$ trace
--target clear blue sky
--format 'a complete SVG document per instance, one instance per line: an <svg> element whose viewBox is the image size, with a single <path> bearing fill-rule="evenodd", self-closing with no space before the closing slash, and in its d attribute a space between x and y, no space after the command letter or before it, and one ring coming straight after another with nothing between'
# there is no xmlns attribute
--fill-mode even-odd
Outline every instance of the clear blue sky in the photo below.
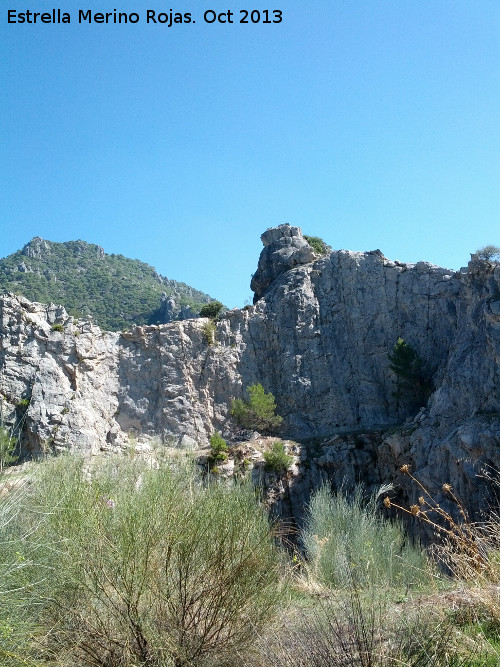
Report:
<svg viewBox="0 0 500 667"><path fill-rule="evenodd" d="M260 234L268 227L287 222L301 226L305 233L321 236L335 249L368 250L380 248L389 258L412 262L422 259L456 269L466 264L470 253L486 243L500 244L500 1L492 0L280 0L274 4L188 0L177 6L139 0L117 0L113 3L78 0L8 0L0 13L0 144L2 173L0 185L0 257L16 251L35 235L54 241L81 239L102 245L107 253L119 253L151 263L160 273L205 291L234 308L250 297L249 282L261 249ZM50 10L55 6L71 14L71 24L7 24L7 8L18 12ZM114 9L140 14L137 25L78 24L78 9L108 12ZM278 24L238 24L241 9L282 9L284 19ZM166 11L190 12L195 23L171 26L146 24L146 10ZM234 11L234 24L207 24L202 18L205 10Z"/></svg>

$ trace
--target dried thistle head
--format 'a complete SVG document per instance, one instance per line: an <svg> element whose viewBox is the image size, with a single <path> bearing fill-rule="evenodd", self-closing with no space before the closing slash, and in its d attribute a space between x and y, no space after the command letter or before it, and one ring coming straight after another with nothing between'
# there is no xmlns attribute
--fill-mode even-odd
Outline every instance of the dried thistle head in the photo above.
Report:
<svg viewBox="0 0 500 667"><path fill-rule="evenodd" d="M410 511L413 516L418 516L420 512L420 508L419 506L414 504L410 506Z"/></svg>
<svg viewBox="0 0 500 667"><path fill-rule="evenodd" d="M452 486L448 483L444 483L442 486L442 490L445 492L451 492L452 490Z"/></svg>
<svg viewBox="0 0 500 667"><path fill-rule="evenodd" d="M426 502L424 497L422 496L421 495L418 499L418 501L419 505L423 506Z"/></svg>
<svg viewBox="0 0 500 667"><path fill-rule="evenodd" d="M404 465L400 467L400 471L403 473L408 474L410 471L410 465L408 464L404 464Z"/></svg>
<svg viewBox="0 0 500 667"><path fill-rule="evenodd" d="M388 509L391 507L391 501L389 497L387 496L386 496L383 501L384 506Z"/></svg>
<svg viewBox="0 0 500 667"><path fill-rule="evenodd" d="M319 538L319 536L318 535L314 535L313 538L320 548L322 548L329 540L329 538L327 537Z"/></svg>

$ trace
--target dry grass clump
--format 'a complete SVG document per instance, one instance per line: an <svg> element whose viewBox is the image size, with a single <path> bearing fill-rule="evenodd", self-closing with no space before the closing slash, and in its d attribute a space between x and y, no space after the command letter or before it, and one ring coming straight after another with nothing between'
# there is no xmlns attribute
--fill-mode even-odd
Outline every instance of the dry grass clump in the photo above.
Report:
<svg viewBox="0 0 500 667"><path fill-rule="evenodd" d="M497 664L488 660L497 656L483 641L468 637L440 607L415 605L394 606L388 599L382 600L371 595L364 596L354 589L347 593L332 595L328 598L310 603L283 615L278 626L257 640L252 656L239 656L243 667L471 667L476 667Z"/></svg>
<svg viewBox="0 0 500 667"><path fill-rule="evenodd" d="M406 475L420 488L421 494L418 499L418 504L414 504L407 508L394 503L387 495L384 499L384 507L394 508L403 513L414 517L431 528L441 540L432 546L431 551L436 561L457 578L466 581L476 581L480 578L490 580L496 580L500 573L497 554L500 543L500 518L494 515L486 522L472 522L468 513L459 499L454 493L452 485L448 483L442 484L442 490L455 506L459 519L456 519L434 499L430 492L410 471L410 466L406 464L399 469Z"/></svg>

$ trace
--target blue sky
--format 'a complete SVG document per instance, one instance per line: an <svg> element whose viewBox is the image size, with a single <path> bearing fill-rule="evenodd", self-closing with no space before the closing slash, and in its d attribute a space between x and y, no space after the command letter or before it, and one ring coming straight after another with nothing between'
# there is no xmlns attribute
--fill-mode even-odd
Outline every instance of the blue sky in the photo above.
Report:
<svg viewBox="0 0 500 667"><path fill-rule="evenodd" d="M488 243L500 244L500 2L491 0L281 0L277 4L188 0L177 6L139 0L116 0L115 4L90 1L8 0L0 12L0 145L2 172L0 183L0 257L16 251L35 235L54 241L81 239L102 245L107 253L120 253L153 264L160 273L199 288L233 308L251 297L249 283L261 250L260 233L284 221L301 226L306 233L323 237L334 249L369 250L380 248L388 258L412 262L422 259L456 269L466 264L472 251ZM7 24L7 8L18 12L51 10L56 5L71 15L71 25ZM111 11L138 12L141 21L134 25L78 24L78 10ZM239 24L240 9L281 9L284 18L280 24ZM189 12L196 23L171 26L146 24L146 10ZM203 15L205 10L234 11L234 24L205 24Z"/></svg>

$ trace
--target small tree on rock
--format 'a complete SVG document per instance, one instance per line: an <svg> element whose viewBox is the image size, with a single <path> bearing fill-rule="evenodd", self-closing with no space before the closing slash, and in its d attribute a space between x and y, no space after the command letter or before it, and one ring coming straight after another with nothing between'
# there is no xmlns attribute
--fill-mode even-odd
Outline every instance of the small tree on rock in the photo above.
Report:
<svg viewBox="0 0 500 667"><path fill-rule="evenodd" d="M423 361L411 344L407 343L400 337L393 349L392 353L388 354L390 369L394 372L397 377L396 383L397 387L395 394L397 398L407 397L413 403L418 403L419 407L423 405L429 396L431 391L431 383Z"/></svg>
<svg viewBox="0 0 500 667"><path fill-rule="evenodd" d="M331 252L331 247L325 243L325 241L320 237L304 235L304 238L308 243L315 253L322 256L328 254L328 252Z"/></svg>
<svg viewBox="0 0 500 667"><path fill-rule="evenodd" d="M272 393L266 393L261 383L247 387L247 391L249 396L249 400L235 399L232 404L231 414L239 424L245 428L257 430L263 432L275 430L280 426L283 420L281 416L275 414L276 406L275 400Z"/></svg>
<svg viewBox="0 0 500 667"><path fill-rule="evenodd" d="M221 437L219 433L215 432L210 439L211 451L208 459L212 462L217 462L226 461L228 457L228 447L226 441Z"/></svg>
<svg viewBox="0 0 500 667"><path fill-rule="evenodd" d="M488 245L481 248L476 251L476 255L481 259L489 261L500 261L500 247L493 245Z"/></svg>
<svg viewBox="0 0 500 667"><path fill-rule="evenodd" d="M206 317L216 319L220 314L224 307L220 301L213 301L206 304L201 308L200 313L200 317Z"/></svg>
<svg viewBox="0 0 500 667"><path fill-rule="evenodd" d="M281 473L287 470L293 462L293 457L287 454L286 452L284 443L280 441L275 441L271 447L271 449L263 454L265 463L266 470Z"/></svg>

